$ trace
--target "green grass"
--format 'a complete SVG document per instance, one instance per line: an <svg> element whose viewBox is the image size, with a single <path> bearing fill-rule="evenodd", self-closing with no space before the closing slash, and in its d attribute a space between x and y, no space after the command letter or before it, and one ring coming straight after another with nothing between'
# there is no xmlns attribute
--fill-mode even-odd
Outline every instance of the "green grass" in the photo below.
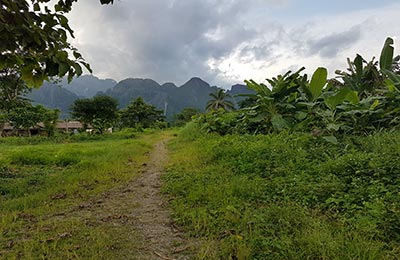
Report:
<svg viewBox="0 0 400 260"><path fill-rule="evenodd" d="M198 259L396 259L400 254L400 163L400 133L385 133L364 137L346 137L338 146L307 135L283 133L264 136L238 136L234 135L220 136L201 133L194 125L188 125L169 146L172 152L168 174L165 178L165 190L171 197L175 220L191 235L200 238L203 242L198 252Z"/></svg>
<svg viewBox="0 0 400 260"><path fill-rule="evenodd" d="M383 133L365 137L345 137L338 146L304 134L283 133L264 136L211 135L202 133L192 125L187 125L170 144L171 156L165 183L165 190L171 198L174 219L191 235L202 241L197 253L198 259L396 259L400 253L400 166L397 161L400 156L400 133ZM142 164L147 162L153 144L172 132L158 132L136 133L128 131L102 137L81 135L68 137L59 136L52 139L40 138L0 138L0 259L122 259L135 254L135 244L144 243L138 235L124 223L101 221L88 210L78 211L80 207L97 200L106 191L124 184L139 174ZM118 218L120 213L116 207L105 215Z"/></svg>
<svg viewBox="0 0 400 260"><path fill-rule="evenodd" d="M164 132L144 133L137 134L130 131L106 136L90 136L82 135L67 137L57 137L52 139L40 138L0 138L0 259L113 259L125 249L139 241L139 237L133 233L127 234L130 230L105 224L100 225L86 222L81 217L74 213L81 204L94 199L104 192L115 186L122 185L139 174L142 164L148 161L148 153L152 148L153 144L163 136Z"/></svg>

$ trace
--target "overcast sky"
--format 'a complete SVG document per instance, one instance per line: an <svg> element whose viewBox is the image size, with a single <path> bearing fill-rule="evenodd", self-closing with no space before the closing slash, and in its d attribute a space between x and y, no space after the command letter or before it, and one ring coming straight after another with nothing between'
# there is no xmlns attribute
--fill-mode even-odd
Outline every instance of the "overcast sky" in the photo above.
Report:
<svg viewBox="0 0 400 260"><path fill-rule="evenodd" d="M195 76L200 77L211 84L227 88L246 79L252 79L261 82L270 77L305 66L309 74L320 66L328 67L332 78L336 69L346 69L346 57L354 58L357 52L369 61L374 56L379 57L380 51L387 36L394 37L396 44L396 54L400 54L400 0L193 0L116 0L113 6L101 6L98 0L82 0L77 3L69 16L71 25L75 32L75 38L71 41L81 52L92 67L95 75L101 78L112 78L118 81L129 77L152 78L160 83L173 82L180 85Z"/></svg>

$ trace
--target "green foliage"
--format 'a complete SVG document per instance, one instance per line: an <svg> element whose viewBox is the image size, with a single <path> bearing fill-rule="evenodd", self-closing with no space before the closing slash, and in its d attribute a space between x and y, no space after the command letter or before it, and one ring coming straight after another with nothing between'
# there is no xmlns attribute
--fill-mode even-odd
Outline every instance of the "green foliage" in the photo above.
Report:
<svg viewBox="0 0 400 260"><path fill-rule="evenodd" d="M0 15L0 74L9 69L14 70L29 87L40 87L44 80L48 80L51 77L68 75L70 81L74 76L83 74L81 65L91 71L90 67L84 60L79 52L67 42L68 37L74 37L65 14L71 10L73 2L78 0L67 1L61 0L56 1L51 9L50 0L15 1L11 0L5 0L1 2ZM112 3L112 0L101 0L102 4Z"/></svg>
<svg viewBox="0 0 400 260"><path fill-rule="evenodd" d="M238 104L238 105L240 109L247 108L255 106L257 100L255 96L250 94L251 95L246 94L248 95L239 95L241 96L245 96L245 98L244 99L239 101Z"/></svg>
<svg viewBox="0 0 400 260"><path fill-rule="evenodd" d="M173 124L176 126L183 126L188 122L190 122L193 118L195 116L199 114L201 112L197 109L188 107L190 108L185 108L179 113L174 116L174 119Z"/></svg>
<svg viewBox="0 0 400 260"><path fill-rule="evenodd" d="M13 108L18 106L27 104L27 100L21 97L28 92L28 88L24 82L20 78L16 72L11 70L4 70L0 75L0 113L7 113Z"/></svg>
<svg viewBox="0 0 400 260"><path fill-rule="evenodd" d="M242 113L238 112L228 112L222 109L214 110L206 114L204 114L194 117L194 122L199 125L201 129L209 133L215 132L221 135L231 134L238 133L245 133L240 130L246 128L247 130L248 126L242 126L249 122L241 121Z"/></svg>
<svg viewBox="0 0 400 260"><path fill-rule="evenodd" d="M90 99L79 99L74 102L71 108L72 113L71 114L72 116L82 122L86 129L88 125L92 125L98 133L103 134L104 130L113 126L117 122L118 114L118 101L111 97L107 96L96 96Z"/></svg>
<svg viewBox="0 0 400 260"><path fill-rule="evenodd" d="M400 120L400 109L399 105L400 97L400 77L396 68L396 62L393 58L393 40L388 37L382 50L380 61L380 70L377 62L373 59L369 62L365 61L358 53L353 61L348 60L349 67L346 72L337 71L339 80L333 79L327 81L327 70L323 68L318 68L309 80L307 75L300 75L304 68L292 73L291 71L268 80L269 86L257 83L253 80L245 81L250 89L255 91L256 95L250 95L251 102L230 116L220 113L220 119L217 113L206 115L196 121L209 132L217 132L221 134L232 133L264 133L279 132L286 129L293 131L311 132L315 135L322 135L331 140L333 135L339 136L345 134L363 134L385 129L398 129ZM227 131L224 127L231 127L234 131ZM236 118L231 121L227 118Z"/></svg>
<svg viewBox="0 0 400 260"><path fill-rule="evenodd" d="M292 134L285 131L269 135L230 135L222 136L206 134L193 124L189 124L171 145L172 154L171 165L165 178L167 191L173 199L171 203L174 210L174 219L193 236L199 237L204 241L199 249L199 258L206 259L396 259L400 250L400 224L398 186L400 182L398 162L400 147L400 135L396 133L377 134L364 137L348 136L339 143L328 142L323 138L300 133Z"/></svg>
<svg viewBox="0 0 400 260"><path fill-rule="evenodd" d="M393 48L394 43L393 39L389 38L387 38L385 42L384 46L381 53L380 60L380 66L381 70L385 70L386 69L388 70L392 68L394 52L394 46Z"/></svg>
<svg viewBox="0 0 400 260"><path fill-rule="evenodd" d="M335 110L336 109L338 105L342 104L345 100L352 101L352 103L358 103L358 96L356 91L353 91L346 87L344 87L333 94L325 97L324 100L325 105L331 110Z"/></svg>
<svg viewBox="0 0 400 260"><path fill-rule="evenodd" d="M352 63L348 58L348 66L349 64L348 72L336 71L339 78L344 82L338 86L346 86L353 90L353 91L357 91L359 96L363 98L377 94L384 86L384 78L381 72L378 67L378 63L373 58L369 63L365 60L358 54Z"/></svg>
<svg viewBox="0 0 400 260"><path fill-rule="evenodd" d="M29 106L16 107L10 112L8 117L11 123L14 127L15 128L24 129L28 130L30 128L35 126L40 122L42 121L43 117L43 113L46 109L42 106L38 105L39 106L33 106L29 105Z"/></svg>
<svg viewBox="0 0 400 260"><path fill-rule="evenodd" d="M27 130L30 135L29 129L36 126L40 123L43 123L44 130L47 132L48 136L53 136L55 131L57 120L58 120L59 110L54 110L48 109L40 105L33 106L29 104L25 104L27 105L15 107L9 111L6 118L11 124L15 129L23 129Z"/></svg>
<svg viewBox="0 0 400 260"><path fill-rule="evenodd" d="M211 98L212 99L208 101L206 105L206 110L209 111L222 109L228 111L232 110L234 109L234 105L232 101L227 99L230 99L231 97L229 94L225 93L223 89L220 89L213 93L208 94Z"/></svg>
<svg viewBox="0 0 400 260"><path fill-rule="evenodd" d="M14 128L28 129L37 125L38 123L43 122L45 132L46 130L49 136L54 135L55 127L59 114L59 110L53 110L47 109L42 106L33 106L22 96L30 90L25 83L14 70L4 70L2 74L0 74L0 136L2 135L4 123L10 122Z"/></svg>
<svg viewBox="0 0 400 260"><path fill-rule="evenodd" d="M54 136L56 128L57 121L59 118L60 110L56 109L54 110L50 110L46 109L43 114L43 120L42 120L44 127L44 129L47 133L49 137Z"/></svg>
<svg viewBox="0 0 400 260"><path fill-rule="evenodd" d="M145 103L142 97L138 97L138 98L134 100L128 105L126 109L125 109L120 112L121 127L140 128L165 128L163 111L157 109L153 106L149 104Z"/></svg>
<svg viewBox="0 0 400 260"><path fill-rule="evenodd" d="M26 99L21 96L28 92L28 88L24 82L20 78L16 72L12 70L6 69L0 73L0 136L2 136L4 124L9 121L9 115L11 111L15 108L20 107L24 107L29 105L29 103Z"/></svg>
<svg viewBox="0 0 400 260"><path fill-rule="evenodd" d="M315 101L321 94L326 83L327 79L327 72L326 68L318 68L314 73L311 80L309 85L309 89L312 95L312 101Z"/></svg>

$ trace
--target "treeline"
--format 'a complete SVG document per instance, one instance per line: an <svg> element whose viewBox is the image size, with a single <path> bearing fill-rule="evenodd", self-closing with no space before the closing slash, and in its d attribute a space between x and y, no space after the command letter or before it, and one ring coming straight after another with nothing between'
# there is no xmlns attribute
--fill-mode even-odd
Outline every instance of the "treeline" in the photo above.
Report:
<svg viewBox="0 0 400 260"><path fill-rule="evenodd" d="M97 133L103 133L105 129L113 127L123 128L125 127L141 129L144 128L163 128L167 127L167 123L165 121L165 117L162 110L159 110L155 107L149 104L145 103L141 97L132 100L130 104L125 109L119 110L118 107L118 101L112 97L106 96L96 96L90 99L79 99L74 102L71 108L71 113L72 117L82 122L84 128L90 126L95 129Z"/></svg>
<svg viewBox="0 0 400 260"><path fill-rule="evenodd" d="M115 127L119 129L126 128L134 128L137 130L141 130L147 128L151 128L162 129L171 126L181 126L193 119L191 118L201 112L194 108L186 108L174 116L173 121L167 122L164 111L157 109L156 107L145 102L141 96L133 100L123 109L118 109L118 101L110 96L96 96L89 99L80 99L75 101L71 108L71 114L72 118L76 119L82 123L84 128L90 126L95 129L97 133L103 133L105 129Z"/></svg>
<svg viewBox="0 0 400 260"><path fill-rule="evenodd" d="M149 104L145 103L141 96L135 99L123 110L118 109L118 101L111 97L107 96L97 96L90 99L79 99L75 101L71 107L71 118L77 120L82 123L83 131L89 128L94 130L97 133L102 134L106 129L114 127L120 128L135 128L139 130L146 128L164 128L168 126L163 111ZM54 136L60 111L56 109L48 109L40 105L32 105L30 101L22 96L27 90L23 82L19 82L22 91L12 92L16 85L11 86L9 92L15 94L10 98L4 86L15 84L15 81L5 81L3 76L3 81L0 90L0 96L2 99L0 103L0 136L7 124L11 125L14 129L25 130L30 135L30 130L40 124L45 132L50 136Z"/></svg>

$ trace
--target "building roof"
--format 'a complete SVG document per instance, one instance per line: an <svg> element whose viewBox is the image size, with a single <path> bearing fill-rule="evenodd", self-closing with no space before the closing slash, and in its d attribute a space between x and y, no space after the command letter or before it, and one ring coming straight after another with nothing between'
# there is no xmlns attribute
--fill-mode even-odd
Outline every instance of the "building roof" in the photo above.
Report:
<svg viewBox="0 0 400 260"><path fill-rule="evenodd" d="M62 130L71 129L79 129L83 128L83 124L78 121L63 121L61 122L57 122L56 127L58 129L64 129ZM4 126L3 130L11 130L16 129L9 123L5 123ZM44 128L44 124L42 123L38 123L36 126L31 128L31 129Z"/></svg>
<svg viewBox="0 0 400 260"><path fill-rule="evenodd" d="M65 121L63 122L57 122L56 128L59 129L76 129L83 128L83 126L81 122L77 121Z"/></svg>

